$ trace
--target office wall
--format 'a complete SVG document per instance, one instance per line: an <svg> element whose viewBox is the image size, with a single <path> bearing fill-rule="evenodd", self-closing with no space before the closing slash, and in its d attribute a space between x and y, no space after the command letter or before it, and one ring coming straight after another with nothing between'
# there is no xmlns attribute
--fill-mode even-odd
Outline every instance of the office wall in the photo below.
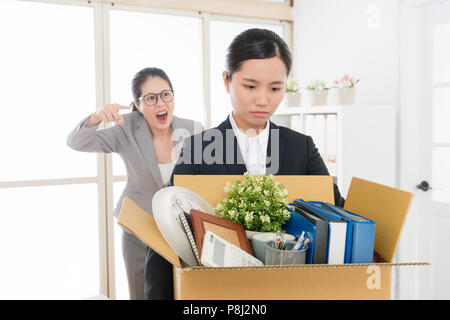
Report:
<svg viewBox="0 0 450 320"><path fill-rule="evenodd" d="M400 130L399 81L400 73L399 53L400 47L400 9L399 0L294 0L294 47L295 53L293 71L296 79L304 86L314 79L324 79L331 85L333 80L339 78L345 73L349 74L361 79L356 91L355 104L366 105L388 104L397 106L396 169L396 184L399 184L400 150L401 141ZM400 299L399 275L397 270L393 273L392 286L392 298ZM403 250L401 244L397 251ZM334 102L331 95L329 102Z"/></svg>
<svg viewBox="0 0 450 320"><path fill-rule="evenodd" d="M399 66L398 58L399 50L399 0L296 0L294 8L294 48L296 52L293 69L295 77L303 85L314 79L322 79L330 82L346 73L356 76L361 79L355 98L355 103L364 105L385 104L391 104L398 105L399 88L398 90Z"/></svg>

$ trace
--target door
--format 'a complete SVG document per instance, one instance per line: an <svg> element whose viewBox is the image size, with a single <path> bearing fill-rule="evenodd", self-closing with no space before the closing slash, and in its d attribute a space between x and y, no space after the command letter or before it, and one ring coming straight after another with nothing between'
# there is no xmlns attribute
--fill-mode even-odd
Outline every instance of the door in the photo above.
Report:
<svg viewBox="0 0 450 320"><path fill-rule="evenodd" d="M401 77L400 86L400 187L415 194L401 237L396 261L427 261L432 263L430 267L399 268L396 297L400 299L450 299L450 113L450 1L401 1L400 37L401 41L400 52Z"/></svg>

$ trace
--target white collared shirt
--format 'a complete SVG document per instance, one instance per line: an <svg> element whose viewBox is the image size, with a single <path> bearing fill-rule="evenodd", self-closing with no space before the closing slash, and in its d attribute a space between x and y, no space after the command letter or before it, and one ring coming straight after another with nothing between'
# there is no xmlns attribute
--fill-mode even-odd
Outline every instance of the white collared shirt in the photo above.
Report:
<svg viewBox="0 0 450 320"><path fill-rule="evenodd" d="M164 187L168 186L170 181L171 175L177 161L175 159L174 161L167 163L163 164L159 163L158 164L162 179L163 185Z"/></svg>
<svg viewBox="0 0 450 320"><path fill-rule="evenodd" d="M267 149L269 134L270 124L268 120L265 127L259 134L254 137L250 137L244 134L238 127L236 123L232 114L229 115L229 120L232 126L234 132L237 138L238 144L246 166L248 172L252 175L256 175L265 174L266 170L266 165Z"/></svg>

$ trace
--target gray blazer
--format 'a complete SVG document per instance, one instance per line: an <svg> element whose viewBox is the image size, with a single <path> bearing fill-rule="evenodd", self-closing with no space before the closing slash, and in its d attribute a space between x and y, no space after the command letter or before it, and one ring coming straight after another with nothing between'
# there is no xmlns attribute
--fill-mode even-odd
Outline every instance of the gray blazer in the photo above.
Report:
<svg viewBox="0 0 450 320"><path fill-rule="evenodd" d="M125 164L127 175L127 182L122 194L119 199L114 211L114 216L117 218L119 214L123 198L127 196L148 212L152 213L152 199L154 194L159 190L164 187L161 175L152 142L151 133L145 118L140 112L135 111L123 115L124 122L123 125L116 125L106 129L97 131L99 124L89 128L84 127L90 117L88 117L82 120L72 131L68 136L67 141L67 145L75 150L86 152L109 153L114 152L119 154L123 160ZM196 121L180 118L173 116L172 124L174 143L178 155L179 155L184 139L193 134L200 133L203 129L202 124Z"/></svg>

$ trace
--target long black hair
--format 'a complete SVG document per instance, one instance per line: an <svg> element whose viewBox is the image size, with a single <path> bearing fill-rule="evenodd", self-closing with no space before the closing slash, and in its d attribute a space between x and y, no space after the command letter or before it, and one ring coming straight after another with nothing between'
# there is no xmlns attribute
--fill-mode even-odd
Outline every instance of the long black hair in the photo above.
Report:
<svg viewBox="0 0 450 320"><path fill-rule="evenodd" d="M245 31L236 36L228 48L226 58L226 65L227 79L230 81L233 74L241 69L242 63L251 59L266 59L278 56L285 64L287 71L287 75L289 75L292 64L292 55L285 41L279 36L275 32L265 29L252 28Z"/></svg>
<svg viewBox="0 0 450 320"><path fill-rule="evenodd" d="M161 69L153 67L149 67L141 70L135 75L132 81L132 91L134 102L137 102L141 95L142 94L141 89L142 84L150 77L158 77L168 82L171 90L173 91L173 87L171 82L169 78L165 72ZM134 104L132 111L139 111Z"/></svg>

